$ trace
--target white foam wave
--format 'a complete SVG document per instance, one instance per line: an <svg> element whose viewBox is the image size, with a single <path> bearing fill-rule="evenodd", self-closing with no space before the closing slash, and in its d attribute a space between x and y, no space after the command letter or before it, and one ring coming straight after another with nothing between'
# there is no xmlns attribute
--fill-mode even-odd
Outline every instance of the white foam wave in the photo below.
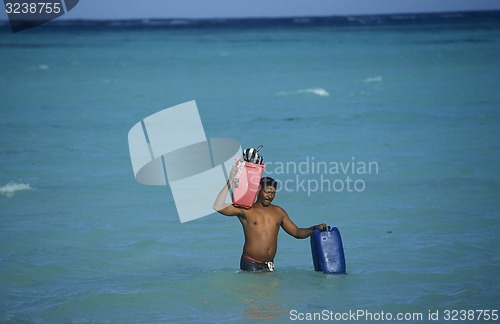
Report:
<svg viewBox="0 0 500 324"><path fill-rule="evenodd" d="M363 83L367 83L382 82L383 80L381 76L377 76L373 77L369 77L363 80Z"/></svg>
<svg viewBox="0 0 500 324"><path fill-rule="evenodd" d="M286 92L285 91L279 92L276 94L279 96L295 95L300 94L312 94L324 97L330 96L329 92L322 88L309 88L307 89L301 89L296 91Z"/></svg>
<svg viewBox="0 0 500 324"><path fill-rule="evenodd" d="M0 188L0 194L10 198L10 197L14 196L15 193L19 191L30 190L32 190L32 187L28 184L24 183L20 183L10 182L9 183L1 187Z"/></svg>

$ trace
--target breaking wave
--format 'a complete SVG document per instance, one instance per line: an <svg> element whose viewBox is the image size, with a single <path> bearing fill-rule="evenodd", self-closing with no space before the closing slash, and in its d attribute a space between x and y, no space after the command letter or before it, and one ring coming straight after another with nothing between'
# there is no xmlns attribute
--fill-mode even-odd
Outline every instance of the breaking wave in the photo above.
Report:
<svg viewBox="0 0 500 324"><path fill-rule="evenodd" d="M366 83L382 82L383 80L384 79L380 76L376 76L374 77L370 77L366 78L361 82Z"/></svg>
<svg viewBox="0 0 500 324"><path fill-rule="evenodd" d="M0 194L10 198L10 197L14 196L16 192L27 190L32 190L32 187L28 184L24 183L20 183L10 182L9 183L1 187L0 188Z"/></svg>
<svg viewBox="0 0 500 324"><path fill-rule="evenodd" d="M277 93L277 96L284 96L302 94L312 94L324 97L330 96L329 92L322 88L310 88L306 89L302 89L295 91L288 92L282 91Z"/></svg>

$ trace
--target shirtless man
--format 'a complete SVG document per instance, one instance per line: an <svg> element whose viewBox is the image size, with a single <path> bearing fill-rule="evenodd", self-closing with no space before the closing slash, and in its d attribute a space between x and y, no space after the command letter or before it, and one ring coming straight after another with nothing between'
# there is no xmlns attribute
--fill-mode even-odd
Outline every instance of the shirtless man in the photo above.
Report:
<svg viewBox="0 0 500 324"><path fill-rule="evenodd" d="M235 176L236 168L233 167L229 179L218 195L213 206L214 210L225 216L237 216L243 227L245 238L245 243L243 249L243 253L240 262L240 269L246 271L256 271L260 270L269 271L274 271L274 266L273 262L277 249L277 244L278 234L280 226L290 235L298 239L303 239L308 237L312 234L313 230L317 228L322 230L326 228L326 224L321 224L306 228L298 228L291 220L284 209L271 203L275 196L277 184L275 180L269 177L263 177L260 182L260 189L256 201L250 209L238 208L231 204L226 204L225 200Z"/></svg>

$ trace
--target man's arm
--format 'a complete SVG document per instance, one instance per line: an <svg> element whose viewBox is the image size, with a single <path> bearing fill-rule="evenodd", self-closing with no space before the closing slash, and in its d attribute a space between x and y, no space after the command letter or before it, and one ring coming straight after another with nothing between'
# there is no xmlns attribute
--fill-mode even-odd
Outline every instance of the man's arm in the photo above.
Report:
<svg viewBox="0 0 500 324"><path fill-rule="evenodd" d="M226 203L225 201L231 185L234 180L237 170L237 168L235 164L232 169L228 180L225 186L221 190L218 195L213 205L213 209L223 215L228 216L236 216L242 214L242 209L236 207L231 204Z"/></svg>
<svg viewBox="0 0 500 324"><path fill-rule="evenodd" d="M303 239L308 237L312 234L314 229L319 229L323 230L327 228L326 224L321 224L312 226L308 228L301 228L297 227L289 217L285 211L283 209L284 215L284 217L281 225L284 230L290 235L298 239Z"/></svg>

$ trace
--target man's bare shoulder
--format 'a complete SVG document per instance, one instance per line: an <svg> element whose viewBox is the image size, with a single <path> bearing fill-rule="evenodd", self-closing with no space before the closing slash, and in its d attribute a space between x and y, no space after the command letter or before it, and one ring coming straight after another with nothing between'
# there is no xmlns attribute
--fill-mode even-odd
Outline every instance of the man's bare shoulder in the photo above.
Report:
<svg viewBox="0 0 500 324"><path fill-rule="evenodd" d="M241 207L238 207L233 204L232 206L235 208L235 216L241 217L245 217L248 210L245 209Z"/></svg>
<svg viewBox="0 0 500 324"><path fill-rule="evenodd" d="M286 211L281 207L277 205L273 204L270 206L273 208L273 212L277 213L283 216L286 215Z"/></svg>
<svg viewBox="0 0 500 324"><path fill-rule="evenodd" d="M281 207L277 205L273 204L272 204L267 207L257 206L257 203L255 206L250 209L246 210L243 211L249 216L255 213L269 212L279 214L286 214L285 210Z"/></svg>

